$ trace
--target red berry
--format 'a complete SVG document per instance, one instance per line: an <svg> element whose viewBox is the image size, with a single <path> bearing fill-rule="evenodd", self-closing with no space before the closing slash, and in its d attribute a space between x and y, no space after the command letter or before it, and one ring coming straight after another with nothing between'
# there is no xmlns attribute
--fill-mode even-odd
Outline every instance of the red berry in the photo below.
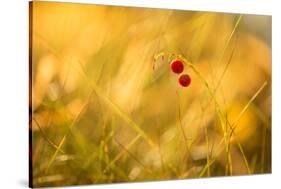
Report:
<svg viewBox="0 0 281 189"><path fill-rule="evenodd" d="M187 74L182 74L179 78L179 82L181 86L186 87L190 85L191 81L191 79L189 75Z"/></svg>
<svg viewBox="0 0 281 189"><path fill-rule="evenodd" d="M180 60L175 60L171 62L170 65L171 68L173 72L178 74L183 72L184 68L183 62Z"/></svg>

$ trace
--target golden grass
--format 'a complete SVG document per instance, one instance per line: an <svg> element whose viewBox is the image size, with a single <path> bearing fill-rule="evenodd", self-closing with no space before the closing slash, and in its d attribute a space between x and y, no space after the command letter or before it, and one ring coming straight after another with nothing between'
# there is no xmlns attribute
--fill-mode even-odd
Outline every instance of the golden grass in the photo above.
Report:
<svg viewBox="0 0 281 189"><path fill-rule="evenodd" d="M270 24L270 17L216 13L103 6L61 3L33 2L32 39L32 108L32 147L33 155L32 162L34 186L55 186L85 184L192 178L265 173L271 172L271 52L270 43L267 39L268 25L260 26L256 24L261 19L266 19L265 23ZM179 75L172 72L169 63L174 59L181 59L185 66L184 73L189 74L191 78L191 85L185 88L181 87L178 82Z"/></svg>

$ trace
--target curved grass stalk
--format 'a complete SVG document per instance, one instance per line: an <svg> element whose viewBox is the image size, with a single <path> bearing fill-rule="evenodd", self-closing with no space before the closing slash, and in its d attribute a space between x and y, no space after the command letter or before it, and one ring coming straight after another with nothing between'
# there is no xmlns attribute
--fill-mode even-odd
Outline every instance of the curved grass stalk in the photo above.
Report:
<svg viewBox="0 0 281 189"><path fill-rule="evenodd" d="M191 63L185 58L181 56L180 58L184 60L184 61L194 72L198 78L199 78L206 88L209 94L214 101L216 110L218 114L221 124L221 126L224 133L225 131L225 125L223 119L224 121L223 116L223 114L219 104L216 98L214 93L211 89L207 81L206 80L195 67L195 66Z"/></svg>
<svg viewBox="0 0 281 189"><path fill-rule="evenodd" d="M229 147L229 142L227 132L227 124L226 125L224 122L224 118L226 122L226 123L228 122L227 117L225 118L224 117L223 113L217 100L214 93L211 89L208 83L200 73L195 67L195 66L183 57L181 57L185 62L194 72L205 86L206 87L209 94L214 101L215 103L215 108L219 117L220 123L223 133L224 140L226 152L227 157L229 157L229 152L230 154ZM231 166L229 159L230 158L226 158L227 160L226 169Z"/></svg>
<svg viewBox="0 0 281 189"><path fill-rule="evenodd" d="M226 52L226 50L228 47L238 27L240 23L243 16L244 15L239 15L238 19L237 20L231 33L230 32L230 36L229 36L225 45L223 49L220 57L218 63L221 63L224 56Z"/></svg>

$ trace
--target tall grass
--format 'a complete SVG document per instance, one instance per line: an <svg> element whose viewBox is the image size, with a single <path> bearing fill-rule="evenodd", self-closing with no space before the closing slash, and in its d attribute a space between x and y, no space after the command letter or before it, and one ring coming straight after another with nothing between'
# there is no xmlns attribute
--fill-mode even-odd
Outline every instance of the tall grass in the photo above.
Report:
<svg viewBox="0 0 281 189"><path fill-rule="evenodd" d="M172 10L147 9L58 3L33 2L32 59L32 123L33 155L32 162L34 186L54 186L99 183L107 183L192 178L263 173L271 172L271 150L270 146L271 134L271 72L270 65L271 61L270 48L267 41L262 40L262 36L256 35L254 25L252 30L245 27L244 19L259 19L259 17L219 13L177 11ZM191 76L191 86L184 88L177 81L179 76L171 71L169 64L174 59L182 60L185 66L184 73Z"/></svg>

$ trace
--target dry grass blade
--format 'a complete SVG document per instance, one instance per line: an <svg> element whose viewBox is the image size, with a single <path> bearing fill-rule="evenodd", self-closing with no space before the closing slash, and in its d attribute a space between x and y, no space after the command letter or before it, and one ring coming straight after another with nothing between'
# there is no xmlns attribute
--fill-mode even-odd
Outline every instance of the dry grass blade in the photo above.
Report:
<svg viewBox="0 0 281 189"><path fill-rule="evenodd" d="M68 131L67 132L63 137L58 146L58 147L55 152L52 156L50 160L47 165L46 170L45 168L45 172L46 174L53 163L59 151L62 147L65 141L67 136L71 130L71 129L77 122L80 118L80 117L87 107L91 97L94 92L94 90L92 90L88 96L88 97L81 110L74 119L71 124L68 128Z"/></svg>
<svg viewBox="0 0 281 189"><path fill-rule="evenodd" d="M216 94L217 91L220 86L224 76L225 76L225 74L230 64L234 54L235 50L235 48L236 46L234 46L231 51L231 52L230 56L220 77L214 90L214 94ZM236 45L236 43L234 44ZM236 38L237 40L237 37Z"/></svg>
<svg viewBox="0 0 281 189"><path fill-rule="evenodd" d="M118 145L120 145L123 150L133 159L140 165L142 166L145 171L151 174L152 174L152 171L148 168L135 156L127 149L126 148L123 144L121 144L115 137L114 140Z"/></svg>
<svg viewBox="0 0 281 189"><path fill-rule="evenodd" d="M267 84L267 82L264 82L260 88L257 91L251 98L242 110L234 121L231 126L231 129L229 139L230 139L233 134L235 137L235 132L234 134L235 129L237 126L239 121L244 114L247 110L251 104L261 92L266 86ZM251 174L252 172L249 166L249 164L244 152L243 148L240 142L238 141L237 140L237 144L244 160L244 162L247 168L248 174Z"/></svg>
<svg viewBox="0 0 281 189"><path fill-rule="evenodd" d="M138 125L128 116L126 112L125 112L116 104L110 100L94 82L92 82L90 83L92 88L99 97L118 115L130 126L139 134L144 138L151 147L156 147L156 146L153 140L141 129L139 125ZM89 82L88 76L87 76L85 71L82 65L80 63L79 65L81 69L80 70L82 74L87 80Z"/></svg>
<svg viewBox="0 0 281 189"><path fill-rule="evenodd" d="M177 91L176 95L177 93L178 101L179 101L178 106L178 118L181 132L183 136L185 145L185 153L184 160L186 156L187 158L188 148L188 140L184 130L184 128L181 117L181 110L180 101L180 97Z"/></svg>
<svg viewBox="0 0 281 189"><path fill-rule="evenodd" d="M230 43L240 23L243 16L244 15L239 15L239 16L236 22L232 31L229 36L225 45L223 49L220 57L218 63L221 63L223 58Z"/></svg>
<svg viewBox="0 0 281 189"><path fill-rule="evenodd" d="M199 174L199 178L203 176L204 176L204 175L209 168L216 160L214 157L213 159L209 160L209 163L208 161L202 170ZM214 151L218 153L216 153L213 155L211 156L216 157L222 152L222 150L216 150ZM223 142L224 142L224 138L222 138L219 143L217 147L217 149L219 149Z"/></svg>
<svg viewBox="0 0 281 189"><path fill-rule="evenodd" d="M102 172L105 173L111 166L115 164L115 162L119 160L125 153L125 150L124 149L128 149L129 150L137 141L142 136L138 135L129 143L129 144L124 147L126 148L123 148L123 150L117 155L116 156L107 166Z"/></svg>
<svg viewBox="0 0 281 189"><path fill-rule="evenodd" d="M261 92L266 86L267 84L267 82L264 82L260 88L258 90L251 98L246 105L242 110L237 117L233 122L232 124L233 130L234 130L238 123L241 118L247 110L251 104Z"/></svg>
<svg viewBox="0 0 281 189"><path fill-rule="evenodd" d="M40 125L34 117L32 117L32 119L35 123L36 125L39 129L43 137L51 146L57 150L62 153L66 153L62 150L58 148L60 147L58 146L49 139L44 131L41 127Z"/></svg>
<svg viewBox="0 0 281 189"><path fill-rule="evenodd" d="M245 154L241 144L240 142L237 142L238 146L243 158L245 164L248 172L248 174L252 174L252 172L249 165L248 161Z"/></svg>

